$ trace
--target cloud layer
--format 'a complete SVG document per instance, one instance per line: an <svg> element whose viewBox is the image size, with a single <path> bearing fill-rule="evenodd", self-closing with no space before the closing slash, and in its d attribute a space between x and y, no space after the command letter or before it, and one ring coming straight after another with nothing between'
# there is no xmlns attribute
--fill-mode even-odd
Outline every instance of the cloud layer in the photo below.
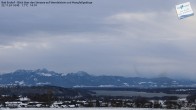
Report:
<svg viewBox="0 0 196 110"><path fill-rule="evenodd" d="M196 63L196 52L194 48L196 39L195 33L196 27L196 20L195 16L182 20L178 20L175 10L175 5L184 1L176 0L169 1L155 0L148 1L144 0L136 1L124 0L123 2L118 0L94 0L92 5L43 6L24 8L2 8L0 11L1 15L5 15L0 17L0 69L1 72L13 71L17 69L26 69L47 68L54 71L66 73L70 72L74 72L82 70L97 75L103 74L106 75L113 75L134 76L151 77L166 76L182 78L181 77L191 78L195 76L196 70L194 66ZM196 10L196 1L190 0L193 10Z"/></svg>

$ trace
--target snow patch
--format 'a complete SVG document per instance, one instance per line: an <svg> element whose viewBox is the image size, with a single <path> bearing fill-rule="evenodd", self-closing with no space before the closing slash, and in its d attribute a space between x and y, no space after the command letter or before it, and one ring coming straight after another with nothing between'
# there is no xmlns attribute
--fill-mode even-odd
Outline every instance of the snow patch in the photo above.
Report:
<svg viewBox="0 0 196 110"><path fill-rule="evenodd" d="M38 82L40 83L36 83L36 85L47 85L51 83L48 82Z"/></svg>
<svg viewBox="0 0 196 110"><path fill-rule="evenodd" d="M122 83L126 86L129 86L129 84L127 83Z"/></svg>
<svg viewBox="0 0 196 110"><path fill-rule="evenodd" d="M59 108L13 108L15 109L11 108L1 108L1 110L166 110L164 109L156 109L142 108L109 108L111 107L105 108L90 108L92 107L87 108L83 107L85 108L61 108L63 109Z"/></svg>
<svg viewBox="0 0 196 110"><path fill-rule="evenodd" d="M16 81L14 82L20 85L24 85L25 84L24 81Z"/></svg>
<svg viewBox="0 0 196 110"><path fill-rule="evenodd" d="M51 74L47 73L38 73L39 75L48 77L53 76Z"/></svg>
<svg viewBox="0 0 196 110"><path fill-rule="evenodd" d="M34 81L37 81L37 78L34 78Z"/></svg>
<svg viewBox="0 0 196 110"><path fill-rule="evenodd" d="M99 87L116 87L113 85L99 85Z"/></svg>
<svg viewBox="0 0 196 110"><path fill-rule="evenodd" d="M146 84L146 82L139 82L138 84L142 85L140 84Z"/></svg>
<svg viewBox="0 0 196 110"><path fill-rule="evenodd" d="M62 73L61 76L66 76L68 74Z"/></svg>

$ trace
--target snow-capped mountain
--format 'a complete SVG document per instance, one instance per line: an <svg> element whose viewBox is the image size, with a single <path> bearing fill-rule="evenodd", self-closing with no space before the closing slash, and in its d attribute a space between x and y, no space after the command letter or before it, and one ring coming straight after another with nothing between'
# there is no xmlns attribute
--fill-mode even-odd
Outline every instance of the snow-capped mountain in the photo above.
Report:
<svg viewBox="0 0 196 110"><path fill-rule="evenodd" d="M0 75L0 85L3 86L12 85L31 86L44 85L48 85L64 87L196 87L196 82L187 80L176 80L165 77L155 78L148 78L132 77L112 76L98 76L90 75L86 72L80 71L76 73L70 73L66 74L53 72L54 71L49 71L46 69L38 69L36 70L18 70L14 72Z"/></svg>

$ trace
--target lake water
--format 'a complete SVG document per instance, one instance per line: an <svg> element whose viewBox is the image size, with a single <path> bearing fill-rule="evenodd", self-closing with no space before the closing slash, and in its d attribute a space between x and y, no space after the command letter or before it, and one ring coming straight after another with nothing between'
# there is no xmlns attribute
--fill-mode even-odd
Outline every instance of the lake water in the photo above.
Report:
<svg viewBox="0 0 196 110"><path fill-rule="evenodd" d="M104 95L107 96L131 96L129 97L134 96L149 97L156 97L171 96L175 96L183 98L189 96L186 94L173 94L159 93L150 93L142 92L128 91L114 91L100 90L92 90L97 93L95 94L98 96Z"/></svg>

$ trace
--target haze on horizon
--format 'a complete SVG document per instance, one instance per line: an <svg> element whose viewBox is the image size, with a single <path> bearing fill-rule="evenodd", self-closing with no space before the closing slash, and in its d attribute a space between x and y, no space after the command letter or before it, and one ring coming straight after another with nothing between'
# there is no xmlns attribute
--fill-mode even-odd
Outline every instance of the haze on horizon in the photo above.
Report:
<svg viewBox="0 0 196 110"><path fill-rule="evenodd" d="M122 1L116 0L88 0L93 1L93 5L53 5L49 6L43 5L37 7L19 8L9 7L5 8L1 7L0 12L0 73L9 72L19 69L31 69L46 68L56 72L67 73L81 71L85 71L91 74L100 75L136 76L145 77L157 77L162 76L194 79L196 72L196 49L196 15L183 20L178 20L175 9L175 5L188 1L180 0L170 0L166 1L160 0L152 0L148 1L144 0L126 0ZM196 11L196 0L189 0L194 11Z"/></svg>

